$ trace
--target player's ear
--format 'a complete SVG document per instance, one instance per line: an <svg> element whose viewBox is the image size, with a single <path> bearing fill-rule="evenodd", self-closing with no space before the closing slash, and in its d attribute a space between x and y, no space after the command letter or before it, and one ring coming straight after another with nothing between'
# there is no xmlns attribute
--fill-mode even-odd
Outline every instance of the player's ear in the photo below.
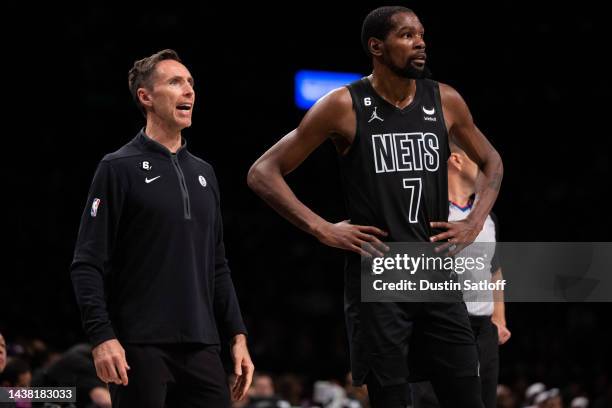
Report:
<svg viewBox="0 0 612 408"><path fill-rule="evenodd" d="M368 48L370 52L373 56L381 56L382 54L383 42L375 37L371 37L368 41Z"/></svg>

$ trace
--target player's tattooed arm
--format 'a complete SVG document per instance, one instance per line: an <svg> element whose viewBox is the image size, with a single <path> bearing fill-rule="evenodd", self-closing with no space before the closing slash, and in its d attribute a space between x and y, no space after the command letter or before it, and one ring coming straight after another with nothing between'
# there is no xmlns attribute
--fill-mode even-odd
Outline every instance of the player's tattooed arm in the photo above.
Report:
<svg viewBox="0 0 612 408"><path fill-rule="evenodd" d="M445 116L447 110L450 117L449 130L451 141L463 149L470 158L479 165L483 178L482 182L477 187L478 202L472 211L473 217L483 223L494 204L501 186L503 175L503 163L499 154L480 130L474 123L470 110L460 94L450 86L441 84L441 92Z"/></svg>
<svg viewBox="0 0 612 408"><path fill-rule="evenodd" d="M443 221L433 222L431 227L448 229L443 233L432 237L432 241L437 241L448 239L451 244L472 243L482 228L487 216L490 212L497 198L503 177L503 165L500 155L474 123L472 116L467 105L459 93L448 85L440 84L440 91L444 116L451 142L459 146L480 168L482 175L481 182L476 185L476 201L470 214L466 220L451 223Z"/></svg>
<svg viewBox="0 0 612 408"><path fill-rule="evenodd" d="M355 133L356 121L350 94L347 88L339 88L319 100L307 113L297 128L286 135L260 157L249 170L247 180L248 186L282 216L299 228L313 235L321 242L327 245L359 253L365 256L371 255L380 256L387 247L376 237L385 236L384 232L373 226L364 226L354 225L347 221L331 223L321 217L305 205L297 198L283 177L299 166L316 148L329 138L333 140L341 154L349 148Z"/></svg>
<svg viewBox="0 0 612 408"><path fill-rule="evenodd" d="M495 172L492 176L489 182L488 187L494 190L499 191L501 186L501 182L503 177L503 173L499 172Z"/></svg>

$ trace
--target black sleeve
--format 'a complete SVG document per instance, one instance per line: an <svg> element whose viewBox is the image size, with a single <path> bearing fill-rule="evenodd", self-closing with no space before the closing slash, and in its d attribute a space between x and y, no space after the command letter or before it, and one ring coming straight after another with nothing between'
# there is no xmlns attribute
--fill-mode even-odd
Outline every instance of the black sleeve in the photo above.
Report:
<svg viewBox="0 0 612 408"><path fill-rule="evenodd" d="M214 305L215 317L218 325L224 334L230 338L238 334L247 334L246 328L244 324L227 260L225 255L225 251L223 237L223 228L220 203L219 185L213 172L212 177L217 195L217 217L215 221L216 237L215 260L215 278Z"/></svg>
<svg viewBox="0 0 612 408"><path fill-rule="evenodd" d="M491 273L493 274L501 267L499 251L499 245L496 244L499 242L499 225L498 220L495 214L491 211L490 215L494 225L495 231L496 248L495 249L494 255L491 262Z"/></svg>
<svg viewBox="0 0 612 408"><path fill-rule="evenodd" d="M76 297L80 310L84 329L93 347L103 342L116 337L108 315L104 287L104 279L107 266L112 254L121 211L125 195L118 178L110 163L103 160L99 165L90 188L86 206L82 216L72 264L70 268L72 281Z"/></svg>

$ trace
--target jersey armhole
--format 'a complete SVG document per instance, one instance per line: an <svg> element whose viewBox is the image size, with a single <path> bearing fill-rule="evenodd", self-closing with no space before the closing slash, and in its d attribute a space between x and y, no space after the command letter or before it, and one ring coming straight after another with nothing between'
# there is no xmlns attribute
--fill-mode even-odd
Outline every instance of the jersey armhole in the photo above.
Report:
<svg viewBox="0 0 612 408"><path fill-rule="evenodd" d="M441 96L439 84L437 81L431 81L433 89L434 95L434 103L439 113L440 111L440 117L444 131L446 135L447 143L447 151L446 160L450 155L450 136L449 131L446 125L446 122L444 116L444 112L442 106Z"/></svg>
<svg viewBox="0 0 612 408"><path fill-rule="evenodd" d="M360 124L358 113L360 108L359 103L359 99L354 88L354 84L345 85L349 92L352 102L352 106L355 116L355 132L353 140L347 152L338 156L341 158L348 158L351 154L358 141Z"/></svg>

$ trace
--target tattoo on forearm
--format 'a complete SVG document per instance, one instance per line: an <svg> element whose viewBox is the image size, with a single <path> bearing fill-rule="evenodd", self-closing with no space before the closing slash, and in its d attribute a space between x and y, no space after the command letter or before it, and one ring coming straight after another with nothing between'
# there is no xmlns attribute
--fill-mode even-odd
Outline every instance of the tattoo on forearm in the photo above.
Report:
<svg viewBox="0 0 612 408"><path fill-rule="evenodd" d="M502 174L498 172L494 173L488 185L488 187L492 189L497 191L499 190L501 185L502 175Z"/></svg>

